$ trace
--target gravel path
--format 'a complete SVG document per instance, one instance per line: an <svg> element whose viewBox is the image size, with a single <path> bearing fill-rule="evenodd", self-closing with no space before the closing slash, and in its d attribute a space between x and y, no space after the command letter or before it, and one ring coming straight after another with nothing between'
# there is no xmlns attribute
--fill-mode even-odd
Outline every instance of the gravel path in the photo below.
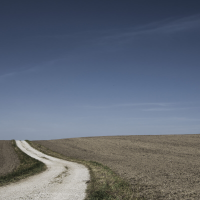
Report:
<svg viewBox="0 0 200 200"><path fill-rule="evenodd" d="M0 187L0 200L18 200L37 199L60 200L82 200L86 197L85 191L87 187L86 183L90 178L88 169L84 166L80 164L59 159L46 155L36 150L30 146L27 142L23 141L16 141L18 147L27 154L32 157L41 161L46 164L48 169L44 172L39 174L9 185L4 187Z"/></svg>

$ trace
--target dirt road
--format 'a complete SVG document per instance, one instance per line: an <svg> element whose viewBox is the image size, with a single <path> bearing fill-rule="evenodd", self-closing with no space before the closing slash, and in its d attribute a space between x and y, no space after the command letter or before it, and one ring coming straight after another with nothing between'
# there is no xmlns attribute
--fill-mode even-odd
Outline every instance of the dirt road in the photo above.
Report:
<svg viewBox="0 0 200 200"><path fill-rule="evenodd" d="M23 151L30 156L43 162L46 164L48 169L42 173L28 178L1 188L0 189L0 200L15 200L22 199L26 200L28 199L32 199L65 200L69 199L70 200L83 200L85 197L85 191L87 186L86 181L90 179L88 169L84 166L76 163L63 160L48 156L32 148L27 142L23 141L16 141L17 146Z"/></svg>

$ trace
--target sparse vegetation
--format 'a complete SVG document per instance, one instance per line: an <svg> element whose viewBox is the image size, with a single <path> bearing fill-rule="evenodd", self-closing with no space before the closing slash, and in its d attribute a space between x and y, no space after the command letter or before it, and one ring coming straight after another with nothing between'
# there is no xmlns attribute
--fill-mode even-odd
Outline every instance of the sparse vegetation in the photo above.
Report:
<svg viewBox="0 0 200 200"><path fill-rule="evenodd" d="M88 195L87 200L98 200L103 199L114 200L112 199L119 200L129 200L144 199L142 198L137 198L137 190L133 190L130 184L120 177L108 167L94 161L83 161L83 165L84 163L90 169L91 179L91 183L88 188Z"/></svg>
<svg viewBox="0 0 200 200"><path fill-rule="evenodd" d="M20 163L19 167L18 167L11 172L7 174L0 177L0 186L1 186L14 182L18 181L29 176L37 174L45 170L46 170L46 165L43 163L29 156L22 151L18 148L15 141L13 139L12 141L12 145L18 156L19 157Z"/></svg>
<svg viewBox="0 0 200 200"><path fill-rule="evenodd" d="M109 200L129 200L144 199L142 198L137 198L137 190L133 190L130 184L120 177L108 167L94 161L89 161L71 158L72 157L67 157L59 153L53 151L35 142L27 141L31 146L44 153L51 156L70 161L79 163L84 165L87 166L90 172L90 181L88 182L87 195L86 200L104 200L102 199Z"/></svg>

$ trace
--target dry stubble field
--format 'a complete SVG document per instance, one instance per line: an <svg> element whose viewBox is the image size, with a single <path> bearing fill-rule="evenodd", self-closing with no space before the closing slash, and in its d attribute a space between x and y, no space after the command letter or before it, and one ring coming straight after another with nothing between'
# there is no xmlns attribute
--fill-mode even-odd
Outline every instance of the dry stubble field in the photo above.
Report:
<svg viewBox="0 0 200 200"><path fill-rule="evenodd" d="M146 199L200 199L200 135L165 135L161 136L115 136L95 137L91 137L67 139L42 141L33 141L66 156L81 159L96 161L108 166L131 183L133 187L138 187L138 197L146 197Z"/></svg>
<svg viewBox="0 0 200 200"><path fill-rule="evenodd" d="M20 165L20 162L16 153L11 143L11 141L5 140L0 140L0 176L6 175L7 174L11 172L15 169Z"/></svg>

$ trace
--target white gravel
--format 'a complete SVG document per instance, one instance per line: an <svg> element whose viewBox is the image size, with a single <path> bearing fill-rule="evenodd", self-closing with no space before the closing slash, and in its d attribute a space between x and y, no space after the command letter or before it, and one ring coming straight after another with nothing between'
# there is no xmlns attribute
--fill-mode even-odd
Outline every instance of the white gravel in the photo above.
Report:
<svg viewBox="0 0 200 200"><path fill-rule="evenodd" d="M23 151L30 156L41 161L46 164L48 169L41 173L22 180L16 183L13 183L3 187L0 187L0 200L19 200L37 199L60 200L83 200L86 195L85 191L86 191L87 186L86 182L90 179L89 170L84 166L80 164L59 159L46 155L38 151L30 146L27 142L23 141L16 141L17 146Z"/></svg>

